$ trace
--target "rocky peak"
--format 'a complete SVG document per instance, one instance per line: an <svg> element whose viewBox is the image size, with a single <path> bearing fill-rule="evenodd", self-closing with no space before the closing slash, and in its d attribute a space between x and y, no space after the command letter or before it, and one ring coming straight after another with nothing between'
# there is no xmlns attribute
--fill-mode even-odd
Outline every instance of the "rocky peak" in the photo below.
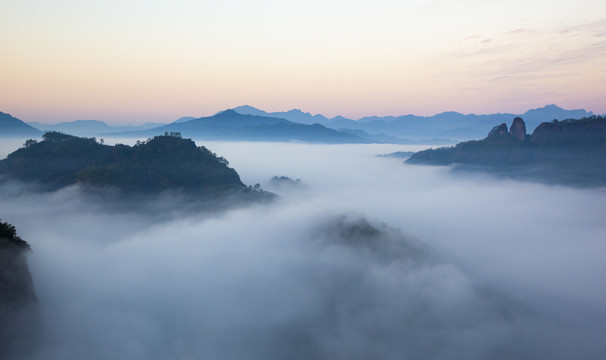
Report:
<svg viewBox="0 0 606 360"><path fill-rule="evenodd" d="M501 125L496 126L489 132L488 137L497 136L508 134L508 129L506 124L505 123L499 124Z"/></svg>
<svg viewBox="0 0 606 360"><path fill-rule="evenodd" d="M526 136L526 127L524 122L522 118L518 117L514 118L514 119L509 132L512 136L521 141L524 141Z"/></svg>
<svg viewBox="0 0 606 360"><path fill-rule="evenodd" d="M242 115L238 113L234 110L232 109L228 109L215 115L217 117L229 117L233 116Z"/></svg>

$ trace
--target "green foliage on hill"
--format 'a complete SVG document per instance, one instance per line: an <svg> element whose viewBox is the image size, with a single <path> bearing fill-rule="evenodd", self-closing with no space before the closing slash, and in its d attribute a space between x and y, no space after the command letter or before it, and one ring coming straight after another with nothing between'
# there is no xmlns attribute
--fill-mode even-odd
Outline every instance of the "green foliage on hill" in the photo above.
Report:
<svg viewBox="0 0 606 360"><path fill-rule="evenodd" d="M6 222L2 222L0 219L0 248L5 248L10 244L15 247L21 249L30 249L29 245L16 234L16 228L12 225Z"/></svg>
<svg viewBox="0 0 606 360"><path fill-rule="evenodd" d="M268 184L271 186L276 187L299 187L303 186L303 184L300 179L293 179L289 177L285 176L274 176L269 180Z"/></svg>
<svg viewBox="0 0 606 360"><path fill-rule="evenodd" d="M584 186L606 186L606 119L602 116L593 116L582 119L546 122L539 125L530 136L526 135L525 140L519 140L507 132L507 126L503 124L496 128L483 140L462 142L453 147L426 150L416 153L405 162L415 164L446 165L456 165L458 169L469 170L481 170L517 178L537 179L548 182Z"/></svg>
<svg viewBox="0 0 606 360"><path fill-rule="evenodd" d="M212 194L246 189L235 170L228 167L228 162L204 147L197 147L193 140L181 138L178 132L155 137L131 147L124 145L109 146L97 142L95 138L82 138L55 132L47 132L41 142L30 142L24 147L12 153L4 160L0 161L0 174L5 174L22 181L38 183L48 190L53 190L78 183L99 187L114 187L128 193L150 193L173 189Z"/></svg>

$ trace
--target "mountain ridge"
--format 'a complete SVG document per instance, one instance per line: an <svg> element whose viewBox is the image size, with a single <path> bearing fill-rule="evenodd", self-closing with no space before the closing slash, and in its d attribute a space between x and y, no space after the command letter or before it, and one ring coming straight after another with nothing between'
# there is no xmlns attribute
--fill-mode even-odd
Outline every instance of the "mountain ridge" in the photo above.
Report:
<svg viewBox="0 0 606 360"><path fill-rule="evenodd" d="M232 109L228 109L212 116L193 119L182 123L174 123L145 131L134 133L122 133L120 135L151 136L167 132L180 132L185 136L208 140L249 141L282 141L289 142L293 141L325 143L372 143L376 141L364 139L357 135L338 131L317 123L311 124L303 124L290 121L282 118L245 114L241 114Z"/></svg>
<svg viewBox="0 0 606 360"><path fill-rule="evenodd" d="M97 120L74 120L74 121L55 123L57 124L47 124L36 122L28 122L29 125L43 132L50 131L55 131L80 136L110 136L115 133L119 132L145 130L164 125L163 123L153 123L149 122L139 125L128 125L112 126L103 121Z"/></svg>
<svg viewBox="0 0 606 360"><path fill-rule="evenodd" d="M175 190L208 195L221 194L227 192L241 192L247 189L234 169L228 167L228 162L202 146L198 147L192 140L181 138L180 134L172 134L155 137L142 142L138 141L136 146L118 145L109 146L98 142L93 138L83 138L56 132L46 132L41 142L30 140L21 148L8 155L6 159L0 160L0 173L12 179L33 184L44 190L53 191L64 187L78 184L98 188L111 187L128 194L137 194L158 193L168 190Z"/></svg>
<svg viewBox="0 0 606 360"><path fill-rule="evenodd" d="M544 121L559 120L592 116L593 112L582 109L567 110L553 104L538 108L530 109L523 114L504 113L482 114L465 114L454 111L448 111L428 116L420 116L411 114L382 116L367 116L354 120L339 115L329 119L321 114L312 115L297 109L280 112L266 112L248 105L232 108L236 111L251 112L272 117L281 117L294 122L304 115L307 123L317 122L329 128L347 130L361 130L373 135L384 133L390 136L403 137L412 140L432 138L442 138L452 140L465 140L479 137L487 133L495 122L502 122L515 117L522 116L526 121L528 128L534 128ZM292 112L298 115L295 117L291 116Z"/></svg>
<svg viewBox="0 0 606 360"><path fill-rule="evenodd" d="M0 111L0 137L21 136L38 136L42 134L39 130L31 126L19 119L9 114Z"/></svg>
<svg viewBox="0 0 606 360"><path fill-rule="evenodd" d="M580 118L594 115L591 111L580 109L567 110L553 104L531 109L522 114L498 113L477 115L448 111L429 116L419 116L411 114L395 116L368 116L353 120L339 115L329 119L321 114L312 114L296 108L280 112L267 112L249 105L242 105L228 110L234 111L226 113L235 117L234 113L259 117L279 119L292 123L290 135L281 124L281 130L267 128L268 118L263 123L264 129L281 135L261 134L261 128L252 130L249 123L239 123L248 129L232 129L232 135L227 133L227 127L216 123L217 128L201 130L202 126L194 126L188 123L212 118L226 112L221 111L212 116L200 117L185 116L167 124L149 123L136 126L112 126L97 120L79 120L54 124L29 123L44 131L58 131L81 136L115 136L140 137L157 135L165 131L179 131L183 133L197 129L190 135L222 140L284 141L326 142L331 143L395 143L399 144L416 143L451 143L480 137L488 132L494 123L499 123L518 116L522 116L531 130L542 122L557 119ZM317 123L336 132L329 136L326 130L322 130L322 135L314 139L310 128L293 125L295 124L312 125ZM20 136L31 136L42 134L30 128L28 133ZM10 136L9 132L0 130L0 135ZM306 131L305 135L297 135L296 131ZM15 121L23 121L10 117ZM246 131L252 135L247 137Z"/></svg>
<svg viewBox="0 0 606 360"><path fill-rule="evenodd" d="M509 129L505 123L495 126L484 139L462 142L452 147L424 150L414 154L405 162L410 164L431 165L445 165L452 166L454 170L468 170L481 171L511 178L585 187L606 187L606 117L595 116L579 119L556 120L541 123L530 135L526 133L525 123L522 118L516 117Z"/></svg>

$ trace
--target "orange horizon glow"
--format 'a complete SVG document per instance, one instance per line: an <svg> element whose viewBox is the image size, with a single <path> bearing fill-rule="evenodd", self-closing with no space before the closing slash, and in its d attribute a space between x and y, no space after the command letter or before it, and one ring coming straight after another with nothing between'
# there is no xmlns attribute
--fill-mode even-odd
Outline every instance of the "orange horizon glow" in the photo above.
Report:
<svg viewBox="0 0 606 360"><path fill-rule="evenodd" d="M295 108L329 117L340 115L354 119L375 115L432 115L445 111L481 114L501 112L518 113L552 103L567 109L583 108L598 114L606 113L606 45L606 6L602 1L584 0L574 4L563 1L512 2L491 6L475 0L456 5L446 1L418 2L379 1L371 9L362 2L312 1L302 4L251 4L240 1L211 5L185 1L174 4L162 1L94 3L66 0L61 7L38 0L21 0L1 4L0 31L3 47L0 70L0 109L26 121L52 122L93 119L114 123L168 122L183 116L207 116L228 108L247 104L266 111L285 111Z"/></svg>

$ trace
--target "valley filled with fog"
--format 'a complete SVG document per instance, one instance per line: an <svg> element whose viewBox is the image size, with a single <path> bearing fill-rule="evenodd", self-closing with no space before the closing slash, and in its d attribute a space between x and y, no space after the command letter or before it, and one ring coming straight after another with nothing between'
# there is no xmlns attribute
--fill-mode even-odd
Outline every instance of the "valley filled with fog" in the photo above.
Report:
<svg viewBox="0 0 606 360"><path fill-rule="evenodd" d="M116 209L100 199L87 196L76 186L49 193L31 193L15 182L0 184L1 220L11 222L33 250L28 259L41 309L45 329L36 359L204 359L572 359L602 359L606 354L606 284L603 278L606 268L606 190L573 188L495 178L488 175L450 172L448 167L404 165L402 159L375 156L398 151L420 151L424 146L384 145L321 145L297 143L196 142L225 157L247 185L258 184L280 196L273 202L200 212L190 211L168 195L141 209ZM280 186L267 184L274 175L300 179L300 184ZM2 142L1 159L22 143ZM118 139L105 139L106 143L123 142Z"/></svg>

